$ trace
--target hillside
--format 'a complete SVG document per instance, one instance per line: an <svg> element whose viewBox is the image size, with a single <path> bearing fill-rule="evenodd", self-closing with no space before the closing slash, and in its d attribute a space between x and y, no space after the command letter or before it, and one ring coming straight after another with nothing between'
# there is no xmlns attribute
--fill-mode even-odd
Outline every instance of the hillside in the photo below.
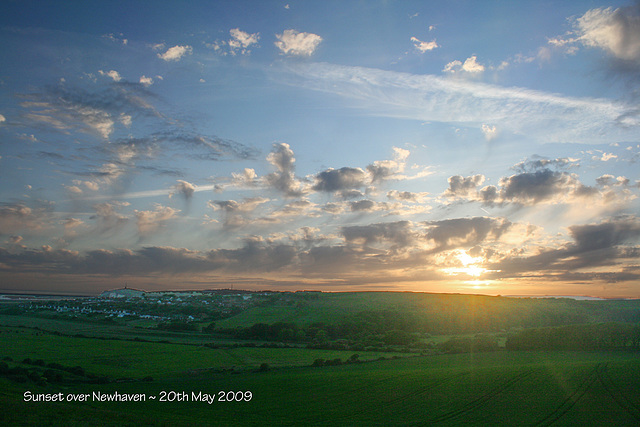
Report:
<svg viewBox="0 0 640 427"><path fill-rule="evenodd" d="M273 324L278 322L293 323L303 328L317 323L333 325L385 318L392 318L399 322L398 329L411 329L434 334L493 332L513 328L525 328L592 323L613 322L640 323L640 300L610 300L588 301L563 298L517 298L476 295L386 292L305 293L304 292L275 294L269 301L244 311L232 317L216 322L219 328L247 327L257 323Z"/></svg>

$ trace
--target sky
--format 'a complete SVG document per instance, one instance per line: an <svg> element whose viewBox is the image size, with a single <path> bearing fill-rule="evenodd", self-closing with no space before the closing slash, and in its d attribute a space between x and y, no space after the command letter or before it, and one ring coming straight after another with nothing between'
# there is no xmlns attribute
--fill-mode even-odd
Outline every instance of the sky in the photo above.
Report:
<svg viewBox="0 0 640 427"><path fill-rule="evenodd" d="M91 294L124 286L147 290L228 288L260 290L407 291L514 295L575 295L620 298L640 298L640 3L569 1L174 1L55 1L5 0L0 9L0 292Z"/></svg>

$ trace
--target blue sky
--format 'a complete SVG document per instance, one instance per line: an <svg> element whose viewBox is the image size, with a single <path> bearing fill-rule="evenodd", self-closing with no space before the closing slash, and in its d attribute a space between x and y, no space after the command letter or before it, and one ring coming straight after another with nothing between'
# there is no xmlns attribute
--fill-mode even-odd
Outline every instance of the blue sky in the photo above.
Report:
<svg viewBox="0 0 640 427"><path fill-rule="evenodd" d="M0 7L0 236L0 274L3 291L93 293L127 284L149 290L229 287L256 289L388 290L526 295L640 296L640 175L640 119L638 109L640 66L640 7L626 2L379 1L301 2L92 2L4 1Z"/></svg>

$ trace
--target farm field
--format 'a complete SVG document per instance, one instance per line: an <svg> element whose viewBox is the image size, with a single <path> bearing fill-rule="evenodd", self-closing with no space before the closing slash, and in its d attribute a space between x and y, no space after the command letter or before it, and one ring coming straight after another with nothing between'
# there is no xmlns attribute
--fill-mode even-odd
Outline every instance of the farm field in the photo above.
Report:
<svg viewBox="0 0 640 427"><path fill-rule="evenodd" d="M374 292L323 294L272 293L248 299L203 295L181 302L170 296L160 305L157 299L111 301L87 299L40 303L9 302L0 308L0 420L5 425L104 425L337 426L478 425L633 426L640 425L640 335L638 301L579 302L559 299L535 300L474 296ZM155 311L166 320L151 320L140 315ZM130 313L122 317L105 314L105 310Z"/></svg>
<svg viewBox="0 0 640 427"><path fill-rule="evenodd" d="M67 365L77 364L96 374L131 377L131 381L102 384L75 383L42 385L12 382L2 377L2 416L9 425L58 425L86 425L88 419L100 425L381 425L636 425L640 419L640 361L634 352L498 352L398 358L359 363L317 367L307 366L315 358L347 357L346 353L303 349L211 349L193 346L99 340L54 336L30 335L31 331L11 332L12 328L3 328L2 348L15 362L22 357L39 358ZM128 393L144 394L148 400L140 402L24 402L23 393L28 390L34 394L61 392L65 395ZM193 399L201 392L218 396L220 391L251 392L250 401L216 401L211 404ZM217 366L253 367L266 360L273 364L271 370L261 373L251 369L224 372L202 368ZM376 355L361 354L360 360L372 360ZM154 381L138 380L150 375ZM172 401L159 401L163 394Z"/></svg>

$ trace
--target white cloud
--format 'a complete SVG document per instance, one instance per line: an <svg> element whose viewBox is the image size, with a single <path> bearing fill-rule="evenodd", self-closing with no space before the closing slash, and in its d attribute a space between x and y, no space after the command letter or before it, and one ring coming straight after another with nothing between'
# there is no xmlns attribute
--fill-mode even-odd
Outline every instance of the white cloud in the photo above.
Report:
<svg viewBox="0 0 640 427"><path fill-rule="evenodd" d="M158 57L166 61L179 61L184 55L192 53L192 47L188 45L177 45L170 48L163 54L158 54Z"/></svg>
<svg viewBox="0 0 640 427"><path fill-rule="evenodd" d="M107 72L102 71L104 70L98 70L99 74L103 76L107 76L113 79L114 81L119 82L122 78L118 72L114 70L111 70Z"/></svg>
<svg viewBox="0 0 640 427"><path fill-rule="evenodd" d="M140 83L147 87L153 84L153 80L151 77L147 77L144 75L142 75L139 80L139 84Z"/></svg>
<svg viewBox="0 0 640 427"><path fill-rule="evenodd" d="M458 71L462 68L462 62L458 60L454 60L446 64L446 65L442 71L446 72L454 73Z"/></svg>
<svg viewBox="0 0 640 427"><path fill-rule="evenodd" d="M260 33L255 33L251 34L240 30L238 27L229 31L231 37L228 41L224 40L217 40L212 43L205 43L206 47L213 50L220 55L224 56L229 55L235 56L236 55L248 55L252 52L250 48L258 43L260 38Z"/></svg>
<svg viewBox="0 0 640 427"><path fill-rule="evenodd" d="M606 162L612 159L616 159L618 156L612 153L605 153L603 152L601 156L592 156L592 160L601 161Z"/></svg>
<svg viewBox="0 0 640 427"><path fill-rule="evenodd" d="M1 114L0 115L0 123L2 123L6 122L6 118Z"/></svg>
<svg viewBox="0 0 640 427"><path fill-rule="evenodd" d="M609 52L618 58L628 60L636 60L640 59L640 17L637 13L633 14L628 12L632 10L631 8L619 9L605 8L607 9L593 9L588 11L581 17L576 20L577 29L580 41L587 46L600 48Z"/></svg>
<svg viewBox="0 0 640 427"><path fill-rule="evenodd" d="M315 50L322 40L320 36L312 33L300 32L292 29L288 29L281 34L275 34L278 41L274 43L283 54L287 54L301 56L310 56Z"/></svg>
<svg viewBox="0 0 640 427"><path fill-rule="evenodd" d="M440 46L436 43L435 38L433 41L429 42L422 41L412 36L410 40L414 43L415 48L422 53L432 50L439 47Z"/></svg>
<svg viewBox="0 0 640 427"><path fill-rule="evenodd" d="M482 124L482 131L487 141L490 141L496 138L498 133L496 126L491 126L486 124Z"/></svg>
<svg viewBox="0 0 640 427"><path fill-rule="evenodd" d="M259 33L250 34L240 30L239 28L235 28L230 30L231 38L228 43L232 50L233 51L240 51L241 54L250 54L250 50L247 49L252 45L257 44L260 38Z"/></svg>
<svg viewBox="0 0 640 427"><path fill-rule="evenodd" d="M475 55L466 59L464 63L458 60L453 61L447 64L443 70L444 72L455 73L459 73L463 72L470 73L482 73L485 69L484 65L477 62L477 58Z"/></svg>
<svg viewBox="0 0 640 427"><path fill-rule="evenodd" d="M283 83L336 94L348 99L373 116L392 117L430 122L461 123L480 128L484 123L499 128L501 133L516 133L525 137L543 132L547 141L566 142L601 143L606 134L606 142L640 137L638 126L618 126L618 119L628 113L629 106L606 99L572 97L516 87L505 87L480 82L429 75L418 75L361 67L355 67L321 63L282 64L285 74L281 76Z"/></svg>

